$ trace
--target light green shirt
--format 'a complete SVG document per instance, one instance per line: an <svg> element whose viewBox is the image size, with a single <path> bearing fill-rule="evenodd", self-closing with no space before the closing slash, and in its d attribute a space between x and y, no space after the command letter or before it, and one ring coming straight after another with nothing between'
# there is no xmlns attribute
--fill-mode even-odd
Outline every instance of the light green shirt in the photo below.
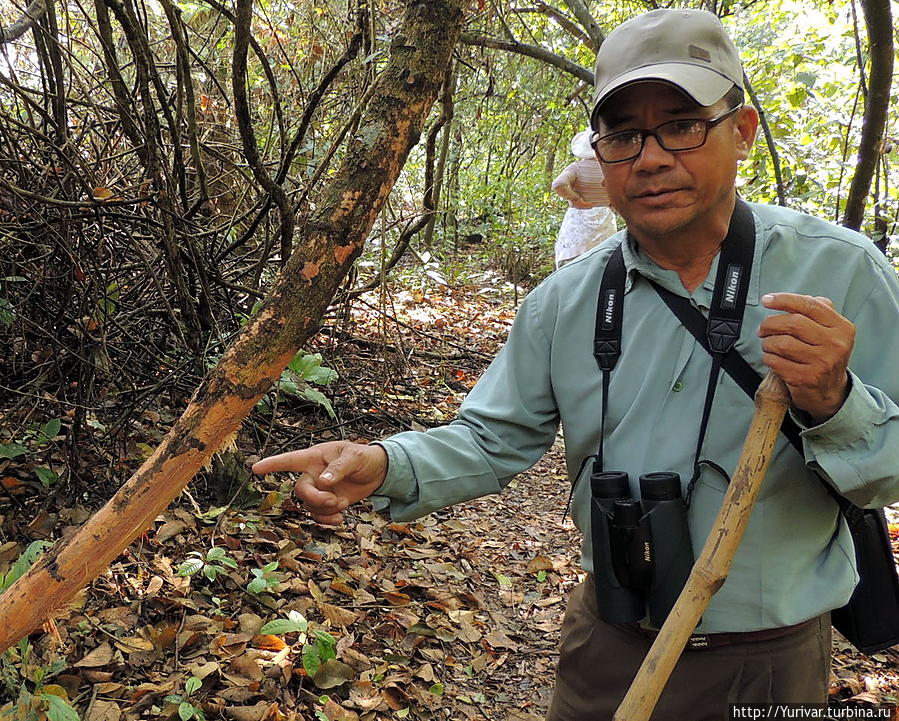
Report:
<svg viewBox="0 0 899 721"><path fill-rule="evenodd" d="M532 466L553 443L559 422L563 427L569 476L598 448L602 379L592 353L597 294L604 267L614 247L622 242L627 271L622 355L612 375L605 443L605 469L628 471L635 498L640 474L656 471L677 471L685 485L690 477L711 360L646 282L647 276L707 312L717 269L716 259L704 284L688 295L675 272L661 269L621 233L548 277L522 304L507 342L463 404L456 422L434 430L398 434L382 442L389 455L389 475L378 493L395 519L412 519L442 507L502 490L514 475ZM851 393L837 415L817 427L803 427L804 461L782 435L726 583L712 599L699 628L702 632L748 631L795 624L846 603L857 581L851 535L814 468L857 506L883 506L899 499L899 299L899 283L891 266L868 239L844 228L781 208L751 204L756 224L756 246L742 332L736 349L763 375L757 327L770 312L759 303L765 293L786 291L831 298L837 310L857 325L856 344L850 361ZM726 373L721 372L702 456L734 471L753 410L753 403ZM698 555L720 505L726 482L706 468L695 490L689 513L694 554ZM589 478L580 478L571 511L582 536L582 566L591 571ZM569 487L559 484L559 510L563 506Z"/></svg>

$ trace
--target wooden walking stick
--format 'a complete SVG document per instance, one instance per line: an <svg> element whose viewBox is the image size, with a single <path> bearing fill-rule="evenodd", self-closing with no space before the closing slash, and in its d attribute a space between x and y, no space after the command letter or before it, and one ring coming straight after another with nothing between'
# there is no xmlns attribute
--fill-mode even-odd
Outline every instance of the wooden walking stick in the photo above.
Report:
<svg viewBox="0 0 899 721"><path fill-rule="evenodd" d="M725 582L735 553L747 525L750 514L769 463L789 401L788 389L776 375L768 372L755 394L755 410L740 458L712 529L682 591L653 643L612 721L646 721L650 717L675 665L713 595Z"/></svg>

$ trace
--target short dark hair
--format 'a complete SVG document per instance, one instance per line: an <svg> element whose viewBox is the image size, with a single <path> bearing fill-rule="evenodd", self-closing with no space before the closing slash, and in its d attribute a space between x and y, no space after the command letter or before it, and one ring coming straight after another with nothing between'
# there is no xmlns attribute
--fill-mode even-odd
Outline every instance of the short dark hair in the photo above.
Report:
<svg viewBox="0 0 899 721"><path fill-rule="evenodd" d="M735 84L723 97L728 109L734 108L744 103L745 98L743 90Z"/></svg>

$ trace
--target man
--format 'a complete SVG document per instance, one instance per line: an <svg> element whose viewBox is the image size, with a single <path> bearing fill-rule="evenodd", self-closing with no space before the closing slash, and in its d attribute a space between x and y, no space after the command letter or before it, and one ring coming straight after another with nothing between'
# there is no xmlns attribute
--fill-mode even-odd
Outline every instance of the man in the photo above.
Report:
<svg viewBox="0 0 899 721"><path fill-rule="evenodd" d="M736 203L736 166L749 153L757 127L757 112L742 103L742 70L736 50L716 17L704 11L656 10L623 24L608 36L597 56L597 91L591 120L611 202L626 221L627 230L559 270L525 299L506 344L449 426L422 433L402 433L376 445L332 443L259 461L255 471L303 470L295 491L319 522L338 523L346 506L371 494L398 519L417 517L443 506L501 490L511 477L535 463L552 443L559 421L564 425L568 470L574 484L572 515L584 535L581 560L588 579L575 590L566 613L551 721L610 719L652 640L651 619L618 624L602 621L609 598L597 598L594 572L608 574L591 543L590 458L602 441L602 468L627 471L634 498L641 473L676 471L684 483L700 470L689 496L688 520L694 553L702 548L727 482L708 465L698 466L697 436L707 399L712 405L700 454L729 472L735 467L752 412L751 400L726 373L710 384L711 358L662 301L652 282L709 313L721 255L735 251L736 208L750 208L749 247L748 282L737 350L759 373L773 369L789 387L792 415L802 430L802 455L782 437L727 581L713 598L663 694L653 718L698 721L728 718L727 703L826 701L830 647L829 611L846 603L856 582L852 539L824 482L860 506L881 506L899 499L899 376L888 366L899 353L899 285L894 272L869 240L851 231L781 208ZM593 352L598 292L607 266L618 251L626 271L621 356L610 377L607 399Z"/></svg>

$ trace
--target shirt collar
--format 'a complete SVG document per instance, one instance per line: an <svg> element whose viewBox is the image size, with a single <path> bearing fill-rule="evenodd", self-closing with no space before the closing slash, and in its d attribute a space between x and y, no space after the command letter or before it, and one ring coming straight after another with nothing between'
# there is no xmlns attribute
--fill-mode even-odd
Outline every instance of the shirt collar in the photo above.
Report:
<svg viewBox="0 0 899 721"><path fill-rule="evenodd" d="M637 275L641 275L678 295L691 298L703 309L709 309L720 257L720 251L715 255L706 279L691 295L686 290L681 283L678 275L675 271L662 268L640 249L636 241L630 233L625 232L622 242L622 250L627 276L625 284L625 293L630 291ZM759 219L753 211L755 230L755 244L750 281L746 301L747 305L758 305L760 301L760 275L761 259L767 240L764 236Z"/></svg>

